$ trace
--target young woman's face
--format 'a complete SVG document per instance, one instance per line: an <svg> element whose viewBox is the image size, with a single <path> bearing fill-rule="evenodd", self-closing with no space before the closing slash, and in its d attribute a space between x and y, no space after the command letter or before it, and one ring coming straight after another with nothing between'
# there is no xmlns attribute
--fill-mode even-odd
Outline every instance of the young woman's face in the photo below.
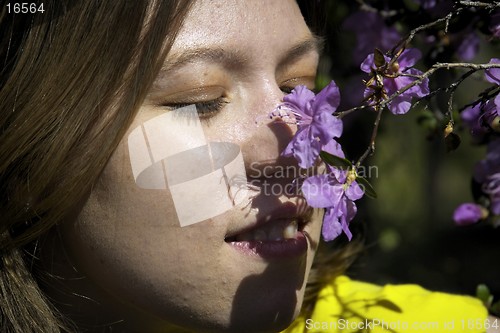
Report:
<svg viewBox="0 0 500 333"><path fill-rule="evenodd" d="M197 2L188 16L158 77L132 125L112 157L76 220L61 227L70 260L79 272L85 276L81 293L88 292L94 299L101 289L119 301L115 308L127 309L127 320L138 321L148 315L149 331L166 321L196 330L209 329L216 331L274 331L285 328L299 311L309 270L319 238L321 213L309 211L297 195L284 195L282 188L292 180L293 174L271 176L271 170L283 170L291 162L277 158L291 137L294 129L284 124L271 124L265 116L280 103L284 94L300 83L313 89L318 59L317 42L308 29L294 0L238 1L201 0ZM187 226L181 226L170 189L144 189L137 185L131 166L129 135L147 121L187 104L197 104L206 140L235 143L241 150L248 180L254 186L249 189L248 198L221 214ZM191 133L175 133L176 142L163 142L173 145L190 140ZM190 208L195 211L205 203L193 201ZM299 223L298 231L294 232L293 223ZM108 300L96 299L104 305ZM267 191L261 186L265 180ZM101 307L92 305L100 313Z"/></svg>

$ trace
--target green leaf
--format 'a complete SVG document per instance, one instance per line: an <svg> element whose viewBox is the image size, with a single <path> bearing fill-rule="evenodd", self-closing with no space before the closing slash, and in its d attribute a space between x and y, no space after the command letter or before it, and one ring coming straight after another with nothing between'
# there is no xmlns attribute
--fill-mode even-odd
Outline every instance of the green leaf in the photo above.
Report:
<svg viewBox="0 0 500 333"><path fill-rule="evenodd" d="M376 199L377 197L376 191L374 189L370 183L366 178L358 176L356 179L356 180L359 184L361 186L364 188L364 191L367 196L373 199Z"/></svg>
<svg viewBox="0 0 500 333"><path fill-rule="evenodd" d="M500 301L498 301L491 305L491 307L489 309L490 312L494 315L498 317L499 315L500 317Z"/></svg>
<svg viewBox="0 0 500 333"><path fill-rule="evenodd" d="M383 54L380 50L376 48L374 52L374 64L375 64L377 68L379 68L385 65L387 63Z"/></svg>
<svg viewBox="0 0 500 333"><path fill-rule="evenodd" d="M321 151L320 154L321 159L327 164L344 170L345 169L350 169L353 167L351 162L348 160L335 155L329 153L325 151Z"/></svg>
<svg viewBox="0 0 500 333"><path fill-rule="evenodd" d="M493 296L492 296L488 287L484 284L479 284L476 289L476 297L480 299L485 305L487 307L489 307L491 304L493 300Z"/></svg>

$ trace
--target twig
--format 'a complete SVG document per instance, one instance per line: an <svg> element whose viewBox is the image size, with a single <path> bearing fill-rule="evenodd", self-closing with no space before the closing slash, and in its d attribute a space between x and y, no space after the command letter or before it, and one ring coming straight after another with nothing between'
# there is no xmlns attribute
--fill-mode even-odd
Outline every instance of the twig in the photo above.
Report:
<svg viewBox="0 0 500 333"><path fill-rule="evenodd" d="M355 164L355 168L359 168L359 167L367 157L371 155L375 152L376 140L383 110L385 109L383 108L376 108L377 114L377 115L376 119L374 123L374 127L372 133L369 146Z"/></svg>
<svg viewBox="0 0 500 333"><path fill-rule="evenodd" d="M422 83L425 79L429 77L433 74L439 69L462 68L468 68L472 69L471 73L467 72L465 75L469 76L471 74L476 71L489 69L494 68L500 68L500 64L484 64L462 63L435 63L432 67L422 74L417 76L416 80L404 87L400 89L386 99L380 102L379 105L383 107L387 106L392 100L406 91L417 85ZM457 85L464 80L459 80Z"/></svg>
<svg viewBox="0 0 500 333"><path fill-rule="evenodd" d="M459 1L460 5L464 6L477 7L483 7L488 9L499 8L500 8L500 2L498 1L492 2L494 3L489 3L478 1Z"/></svg>
<svg viewBox="0 0 500 333"><path fill-rule="evenodd" d="M363 106L358 106L347 110L336 112L335 111L333 115L334 115L341 119L342 118L354 112L370 108L372 108L372 106L370 105L361 105Z"/></svg>

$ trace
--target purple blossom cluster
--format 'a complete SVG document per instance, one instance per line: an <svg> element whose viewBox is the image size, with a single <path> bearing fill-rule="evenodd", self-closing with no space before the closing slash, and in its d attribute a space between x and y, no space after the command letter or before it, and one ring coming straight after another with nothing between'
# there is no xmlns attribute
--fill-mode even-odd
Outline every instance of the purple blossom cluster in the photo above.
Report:
<svg viewBox="0 0 500 333"><path fill-rule="evenodd" d="M407 6L404 2L394 3L394 9L388 5L366 4L363 9L354 11L343 23L343 28L353 32L357 38L352 57L355 66L368 75L363 88L364 105L340 113L340 92L335 82L331 80L317 95L304 86L297 86L269 116L297 126L297 131L282 153L283 156L294 157L299 167L305 169L317 166L320 161L326 164L325 173L307 177L300 182L300 190L310 206L325 210L322 231L323 238L327 241L333 240L343 233L351 240L352 236L349 226L357 211L356 201L365 196L375 196L367 180L357 174L356 169L373 152L380 114L386 107L394 116L409 113L415 100L423 100L429 106L432 98L439 93L454 91L451 87L430 87L429 77L438 69L449 65L442 62L469 61L475 58L482 43L481 38L486 35L494 39L500 37L500 11L496 8L457 8L457 3L449 0L412 0L420 6ZM466 225L494 216L500 216L500 87L500 68L491 66L485 72L485 79L494 86L483 93L481 98L461 112L461 119L469 129L475 141L479 143L489 143L486 158L478 164L474 173L474 181L480 186L482 195L479 202L460 205L453 214L457 224ZM354 110L366 109L366 105L378 113L369 147L354 165L347 159L337 139L341 137L344 126L340 118ZM452 98L450 98L448 112L442 112L443 117L436 116L435 123L446 120L444 134L447 145L459 136L454 131L451 115ZM414 14L422 15L421 34L406 34L414 28L399 20ZM424 73L415 67L422 57L431 70ZM500 59L492 58L490 64L500 64ZM470 73L454 82L458 86ZM402 34L410 36L402 40ZM455 20L459 13L464 16ZM461 65L468 69L472 65ZM421 49L426 52L423 58ZM443 67L435 67L438 63Z"/></svg>
<svg viewBox="0 0 500 333"><path fill-rule="evenodd" d="M487 153L485 159L477 163L474 172L474 180L479 186L482 194L478 199L478 203L465 203L458 206L454 213L454 220L459 225L468 225L473 224L491 217L494 224L499 224L495 221L500 214L500 137L489 143Z"/></svg>
<svg viewBox="0 0 500 333"><path fill-rule="evenodd" d="M377 102L392 96L397 92L401 92L394 96L392 100L388 105L389 110L394 114L404 114L408 112L411 106L411 102L413 97L420 98L425 96L429 93L428 80L427 78L421 82L412 86L413 82L417 80L415 76L423 74L419 69L412 68L421 57L421 52L416 49L408 49L401 52L399 56L393 59L385 55L383 56L385 60L382 64L375 64L375 54L373 53L367 56L365 60L361 63L361 70L372 75L372 79L368 83L364 93L365 99ZM406 87L410 87L409 89L402 91ZM381 80L376 77L381 76Z"/></svg>
<svg viewBox="0 0 500 333"><path fill-rule="evenodd" d="M310 168L318 163L320 152L324 151L341 158L345 157L340 144L334 139L341 136L343 128L342 120L333 115L340 103L340 92L335 82L332 81L316 95L304 86L298 86L289 94L284 97L283 102L271 113L271 117L278 117L288 123L296 124L298 129L293 138L282 153L283 156L294 156L299 166L303 168ZM357 211L355 201L361 198L365 191L356 183L356 174L354 169L342 170L327 164L327 173L308 177L302 183L301 190L310 207L326 209L323 221L322 234L325 241L331 241L344 232L350 241L352 237L349 226Z"/></svg>
<svg viewBox="0 0 500 333"><path fill-rule="evenodd" d="M455 210L453 218L458 225L466 225L473 224L491 217L494 222L500 214L500 101L500 94L497 93L496 97L481 101L468 107L462 111L461 118L465 125L468 127L473 138L476 143L488 143L486 158L476 164L473 176L473 181L479 186L481 194L477 199L478 203L463 203ZM492 68L485 71L485 79L492 84L500 87L500 68ZM500 64L500 59L496 58L492 58L489 63L492 64Z"/></svg>

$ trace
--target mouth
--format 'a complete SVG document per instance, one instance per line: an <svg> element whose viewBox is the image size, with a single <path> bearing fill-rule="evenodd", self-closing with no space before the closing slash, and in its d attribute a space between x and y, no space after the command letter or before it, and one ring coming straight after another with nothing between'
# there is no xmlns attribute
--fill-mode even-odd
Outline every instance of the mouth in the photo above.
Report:
<svg viewBox="0 0 500 333"><path fill-rule="evenodd" d="M307 224L310 220L310 214L304 214L302 215L283 218L271 219L264 223L258 223L250 228L225 237L225 242L235 249L246 255L255 256L267 259L274 259L294 257L299 257L303 255L307 252L308 246L307 233L304 229Z"/></svg>

